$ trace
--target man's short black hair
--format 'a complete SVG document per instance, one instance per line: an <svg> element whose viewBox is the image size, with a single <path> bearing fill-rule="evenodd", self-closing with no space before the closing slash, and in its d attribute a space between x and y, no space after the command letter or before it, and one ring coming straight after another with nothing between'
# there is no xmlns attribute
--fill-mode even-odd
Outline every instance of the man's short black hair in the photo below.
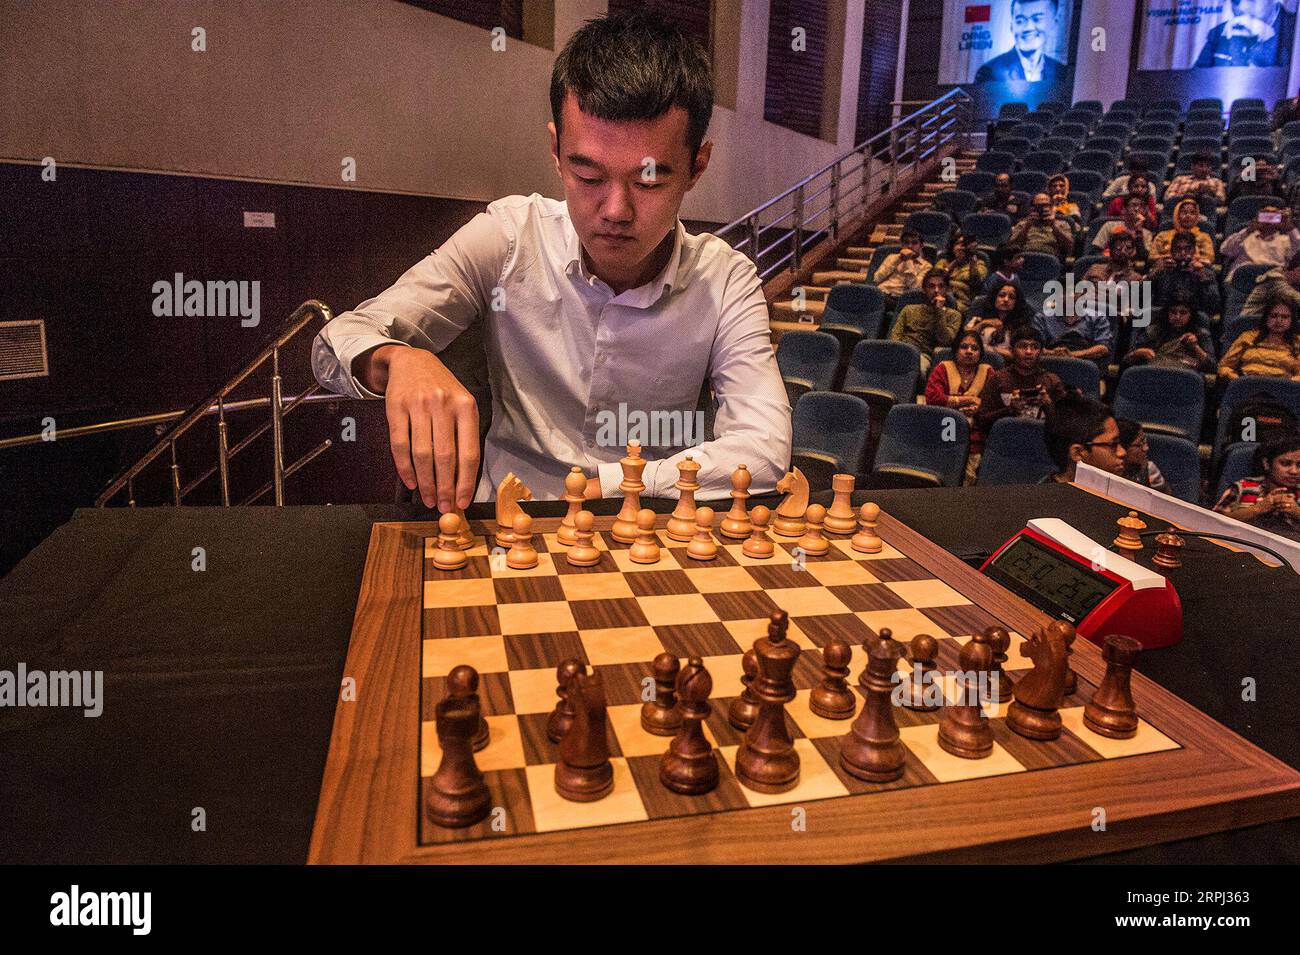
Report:
<svg viewBox="0 0 1300 955"><path fill-rule="evenodd" d="M554 63L550 89L551 109L558 136L561 129L561 114L566 95L572 91L582 112L609 121L651 120L678 105L688 113L687 142L694 160L703 141L712 115L714 92L710 59L703 47L673 23L651 12L634 12L590 20L571 37Z"/></svg>
<svg viewBox="0 0 1300 955"><path fill-rule="evenodd" d="M938 279L942 281L946 287L949 284L950 278L948 271L942 268L935 267L930 269L925 275L922 282L923 286L932 279Z"/></svg>
<svg viewBox="0 0 1300 955"><path fill-rule="evenodd" d="M1011 331L1008 343L1014 349L1015 345L1022 341L1033 341L1037 343L1041 346L1045 347L1045 338L1041 331L1031 324L1023 324Z"/></svg>
<svg viewBox="0 0 1300 955"><path fill-rule="evenodd" d="M1083 397L1066 397L1054 403L1046 419L1046 443L1050 455L1060 471L1065 471L1070 465L1069 450L1075 444L1087 445L1103 433L1107 420L1114 416L1111 409L1100 401Z"/></svg>
<svg viewBox="0 0 1300 955"><path fill-rule="evenodd" d="M905 245L909 242L914 241L922 241L924 236L916 229L907 228L902 231L900 237L900 245Z"/></svg>
<svg viewBox="0 0 1300 955"><path fill-rule="evenodd" d="M1202 150L1195 153L1192 160L1193 165L1202 163L1212 165L1214 164L1215 160L1210 152Z"/></svg>
<svg viewBox="0 0 1300 955"><path fill-rule="evenodd" d="M1180 245L1185 244L1191 246L1194 251L1196 244L1196 237L1190 232L1178 232L1176 231L1170 242L1171 251L1175 245Z"/></svg>

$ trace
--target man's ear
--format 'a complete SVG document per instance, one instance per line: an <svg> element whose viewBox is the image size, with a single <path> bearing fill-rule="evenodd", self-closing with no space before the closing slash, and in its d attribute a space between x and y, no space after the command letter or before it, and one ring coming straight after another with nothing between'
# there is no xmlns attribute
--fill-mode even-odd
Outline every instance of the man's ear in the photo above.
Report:
<svg viewBox="0 0 1300 955"><path fill-rule="evenodd" d="M557 174L562 176L558 151L558 133L554 122L548 122L547 127L550 140L552 154Z"/></svg>
<svg viewBox="0 0 1300 955"><path fill-rule="evenodd" d="M702 143L696 156L692 172L692 175L687 187L687 191L692 190L709 165L713 145L711 141L707 140Z"/></svg>
<svg viewBox="0 0 1300 955"><path fill-rule="evenodd" d="M1083 444L1075 443L1070 446L1069 451L1069 458L1076 464L1082 461L1087 452L1087 448Z"/></svg>

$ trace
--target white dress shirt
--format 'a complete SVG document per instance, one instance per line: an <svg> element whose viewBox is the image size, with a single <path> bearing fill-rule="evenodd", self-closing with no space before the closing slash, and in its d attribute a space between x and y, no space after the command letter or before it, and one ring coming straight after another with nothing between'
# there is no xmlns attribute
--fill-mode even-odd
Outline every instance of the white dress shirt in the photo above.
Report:
<svg viewBox="0 0 1300 955"><path fill-rule="evenodd" d="M678 220L672 253L662 272L650 283L617 294L587 269L566 204L535 194L497 199L384 292L327 323L314 342L312 364L317 380L331 392L376 399L351 373L353 359L377 345L402 343L439 353L477 318L483 319L492 397L492 421L486 437L476 501L492 500L497 485L510 471L523 480L537 499L561 499L564 479L573 465L599 477L603 496L617 495L628 435L609 425L612 420L675 419L683 426L641 435L646 496L676 497L677 463L689 453L701 465L699 498L723 497L730 491L732 470L744 463L752 474L751 494L771 491L788 466L791 452L791 411L771 345L768 309L753 262L711 234L689 235ZM692 422L705 378L716 396L715 440L705 442Z"/></svg>

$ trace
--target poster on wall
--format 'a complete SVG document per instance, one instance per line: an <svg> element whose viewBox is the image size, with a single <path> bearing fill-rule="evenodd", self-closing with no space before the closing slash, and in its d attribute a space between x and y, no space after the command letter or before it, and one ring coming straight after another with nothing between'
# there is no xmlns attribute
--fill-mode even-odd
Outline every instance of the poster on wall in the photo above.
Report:
<svg viewBox="0 0 1300 955"><path fill-rule="evenodd" d="M1145 71L1177 71L1235 67L1261 69L1289 66L1295 32L1297 0L1143 0L1142 23L1138 69Z"/></svg>
<svg viewBox="0 0 1300 955"><path fill-rule="evenodd" d="M938 81L942 84L1042 83L1052 88L1068 84L1070 77L1068 67L1071 49L1072 0L945 0Z"/></svg>

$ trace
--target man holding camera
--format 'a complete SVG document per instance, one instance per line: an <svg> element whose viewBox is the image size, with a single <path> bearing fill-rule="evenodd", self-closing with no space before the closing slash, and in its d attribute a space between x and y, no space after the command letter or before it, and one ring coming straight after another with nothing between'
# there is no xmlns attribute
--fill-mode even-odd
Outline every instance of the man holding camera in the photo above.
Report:
<svg viewBox="0 0 1300 955"><path fill-rule="evenodd" d="M1275 268L1283 266L1300 248L1300 230L1292 226L1291 213L1279 203L1263 206L1250 223L1225 239L1221 250L1224 256L1226 276L1230 279L1233 271L1242 264L1265 264Z"/></svg>
<svg viewBox="0 0 1300 955"><path fill-rule="evenodd" d="M1032 200L1029 214L1014 226L1010 234L1010 241L1021 246L1025 252L1036 252L1054 255L1063 260L1073 251L1073 236L1067 223L1057 218L1051 197L1046 192L1035 194Z"/></svg>

